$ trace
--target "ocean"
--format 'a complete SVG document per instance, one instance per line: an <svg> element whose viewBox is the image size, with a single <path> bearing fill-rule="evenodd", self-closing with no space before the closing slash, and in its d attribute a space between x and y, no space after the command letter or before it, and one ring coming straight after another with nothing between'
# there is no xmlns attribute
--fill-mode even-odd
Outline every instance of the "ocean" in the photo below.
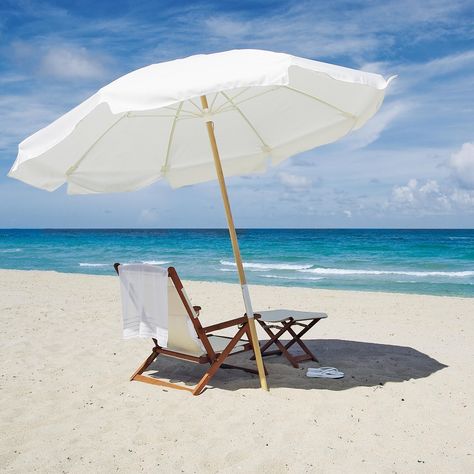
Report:
<svg viewBox="0 0 474 474"><path fill-rule="evenodd" d="M249 284L257 284L334 289L378 291L474 297L474 230L392 230L370 229L239 229L238 235ZM16 230L0 230L0 268L28 270L53 270L59 272L114 275L113 263L147 262L176 268L183 279L238 283L238 280L227 229L131 229L69 230L50 229Z"/></svg>

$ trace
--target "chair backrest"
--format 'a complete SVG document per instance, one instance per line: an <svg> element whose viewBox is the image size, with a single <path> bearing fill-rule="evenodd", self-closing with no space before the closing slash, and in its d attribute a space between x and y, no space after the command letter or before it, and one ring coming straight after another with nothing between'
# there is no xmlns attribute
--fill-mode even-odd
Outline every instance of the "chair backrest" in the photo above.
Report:
<svg viewBox="0 0 474 474"><path fill-rule="evenodd" d="M198 357L205 353L206 351L198 335L202 327L193 308L176 271L173 267L168 267L168 341L166 349ZM118 275L120 263L117 263L113 265Z"/></svg>

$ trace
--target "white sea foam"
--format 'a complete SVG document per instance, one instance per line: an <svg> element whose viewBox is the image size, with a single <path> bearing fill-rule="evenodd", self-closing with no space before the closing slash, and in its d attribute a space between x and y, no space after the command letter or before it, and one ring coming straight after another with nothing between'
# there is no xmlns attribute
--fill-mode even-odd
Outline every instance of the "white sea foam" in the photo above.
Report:
<svg viewBox="0 0 474 474"><path fill-rule="evenodd" d="M296 281L309 280L313 281L325 279L325 277L311 277L301 276L293 277L268 274L264 274L262 275L258 275L259 277L277 279L291 280Z"/></svg>
<svg viewBox="0 0 474 474"><path fill-rule="evenodd" d="M280 270L302 270L309 269L313 266L309 264L296 264L274 263L262 263L244 262L244 267L254 271ZM220 263L225 266L231 266L236 267L235 262L221 260Z"/></svg>
<svg viewBox="0 0 474 474"><path fill-rule="evenodd" d="M460 278L474 276L474 271L413 271L379 270L340 269L335 268L314 268L310 269L301 269L300 272L325 275L403 275L415 277L427 277L431 276L454 277Z"/></svg>
<svg viewBox="0 0 474 474"><path fill-rule="evenodd" d="M78 266L85 267L100 267L111 266L111 264L109 263L96 263L82 262L78 264L80 265ZM163 265L171 262L167 261L150 260L148 260L150 261L146 261L140 262L144 264L157 265ZM131 262L128 262L124 264L130 264Z"/></svg>
<svg viewBox="0 0 474 474"><path fill-rule="evenodd" d="M0 253L15 253L20 252L24 249L18 248L14 248L10 249L2 249L1 248Z"/></svg>

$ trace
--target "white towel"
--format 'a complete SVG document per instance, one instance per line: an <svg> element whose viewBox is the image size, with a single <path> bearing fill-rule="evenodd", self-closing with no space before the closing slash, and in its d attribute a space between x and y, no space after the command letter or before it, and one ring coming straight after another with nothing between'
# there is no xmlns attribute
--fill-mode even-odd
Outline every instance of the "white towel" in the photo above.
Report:
<svg viewBox="0 0 474 474"><path fill-rule="evenodd" d="M122 299L123 319L123 337L126 339L134 337L145 337L156 338L159 346L167 348L168 338L168 270L154 265L144 264L119 265L119 273Z"/></svg>

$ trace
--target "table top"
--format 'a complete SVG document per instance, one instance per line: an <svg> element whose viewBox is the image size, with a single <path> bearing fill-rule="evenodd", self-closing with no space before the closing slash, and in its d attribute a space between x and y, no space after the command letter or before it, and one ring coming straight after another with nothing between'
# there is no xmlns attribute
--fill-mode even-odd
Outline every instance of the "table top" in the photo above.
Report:
<svg viewBox="0 0 474 474"><path fill-rule="evenodd" d="M282 321L291 317L296 320L300 320L321 319L329 317L326 313L318 312L311 312L301 311L286 309L276 309L274 310L254 311L255 314L261 314L261 320L271 322L277 322Z"/></svg>

